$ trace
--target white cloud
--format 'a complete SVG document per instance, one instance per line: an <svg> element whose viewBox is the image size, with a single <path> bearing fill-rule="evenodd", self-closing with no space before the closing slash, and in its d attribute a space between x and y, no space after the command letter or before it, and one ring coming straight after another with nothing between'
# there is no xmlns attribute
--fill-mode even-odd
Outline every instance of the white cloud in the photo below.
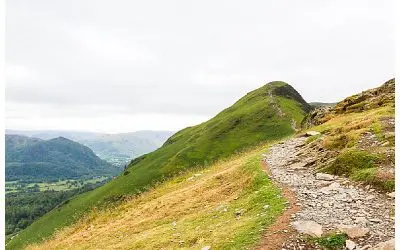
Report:
<svg viewBox="0 0 400 250"><path fill-rule="evenodd" d="M133 1L74 0L66 1L36 0L11 0L7 5L6 57L7 71L6 110L8 128L26 127L30 129L70 128L79 126L93 131L93 124L102 124L101 130L134 130L138 128L152 128L183 127L216 114L250 91L270 81L281 80L288 82L300 92L306 100L332 102L368 88L375 87L394 76L394 15L391 0L377 1L354 0L323 1L317 0L297 2L282 0L245 2L241 1ZM156 121L160 114L170 117L171 124Z"/></svg>
<svg viewBox="0 0 400 250"><path fill-rule="evenodd" d="M26 84L27 81L29 81L38 79L38 76L35 71L22 65L8 64L6 64L6 71L5 69L6 75L6 81L14 84L22 83L21 82Z"/></svg>

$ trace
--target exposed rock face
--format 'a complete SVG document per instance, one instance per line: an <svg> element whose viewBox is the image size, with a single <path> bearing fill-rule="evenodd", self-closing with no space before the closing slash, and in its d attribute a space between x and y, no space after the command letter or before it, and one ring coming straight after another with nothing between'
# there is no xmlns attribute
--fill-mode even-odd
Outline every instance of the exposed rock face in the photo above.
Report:
<svg viewBox="0 0 400 250"><path fill-rule="evenodd" d="M333 108L334 107L326 106L321 106L323 107L318 107L312 110L303 120L301 124L302 127L305 128L309 128L316 125L319 125L325 122L330 119L328 119L326 118L327 114L329 114Z"/></svg>
<svg viewBox="0 0 400 250"><path fill-rule="evenodd" d="M322 226L319 224L313 221L296 221L292 223L293 227L300 233L306 234L315 237L320 237L323 233Z"/></svg>

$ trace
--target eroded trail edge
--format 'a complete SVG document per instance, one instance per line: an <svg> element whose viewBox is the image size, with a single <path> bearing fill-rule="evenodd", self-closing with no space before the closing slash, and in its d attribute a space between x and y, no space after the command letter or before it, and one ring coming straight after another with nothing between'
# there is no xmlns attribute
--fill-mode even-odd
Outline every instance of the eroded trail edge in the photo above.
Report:
<svg viewBox="0 0 400 250"><path fill-rule="evenodd" d="M305 144L306 138L298 137L272 146L267 153L263 155L265 166L270 178L281 185L284 194L290 204L280 219L268 229L262 241L262 246L258 249L313 249L304 241L305 235L317 237L331 233L342 232L348 235L348 249L384 249L379 247L384 245L390 248L394 241L394 198L366 186L349 181L347 178L322 174L316 174L315 162L326 156L323 149L315 145ZM276 247L277 243L281 246Z"/></svg>
<svg viewBox="0 0 400 250"><path fill-rule="evenodd" d="M290 227L290 221L291 216L300 210L300 206L296 206L297 202L295 193L289 188L281 183L274 181L274 184L278 186L282 189L282 194L287 200L288 205L288 209L285 210L282 215L278 217L276 221L271 225L267 229L264 234L259 245L254 249L261 249L265 250L280 249L281 245L285 243L291 236L295 235L296 231ZM267 164L264 160L261 162L263 171L270 175L271 173Z"/></svg>

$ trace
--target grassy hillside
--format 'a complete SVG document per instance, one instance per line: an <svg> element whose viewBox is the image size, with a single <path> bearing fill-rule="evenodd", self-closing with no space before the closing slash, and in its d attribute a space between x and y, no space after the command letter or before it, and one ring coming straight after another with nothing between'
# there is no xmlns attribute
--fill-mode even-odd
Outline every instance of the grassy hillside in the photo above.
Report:
<svg viewBox="0 0 400 250"><path fill-rule="evenodd" d="M296 124L299 124L310 107L292 87L282 82L273 82L249 93L238 101L232 106L226 109L210 120L199 125L187 128L180 131L167 140L162 147L153 152L133 160L126 171L120 176L109 183L93 191L80 195L66 204L62 207L52 211L37 221L17 236L6 246L10 249L17 249L28 243L37 242L52 235L56 229L69 225L94 207L105 207L123 199L123 197L137 194L148 189L157 183L186 171L191 168L208 166L214 162L228 157L247 148L252 147L261 143L279 139L294 133Z"/></svg>
<svg viewBox="0 0 400 250"><path fill-rule="evenodd" d="M273 222L276 216L280 215L284 207L284 200L280 194L280 190L274 187L260 167L260 153L266 151L266 147L261 147L246 153L233 157L225 161L221 161L204 170L190 172L168 181L141 195L127 200L110 210L92 211L77 223L60 231L51 240L38 245L32 245L27 249L68 249L71 245L76 249L170 249L183 248L200 249L205 246L210 246L214 249L243 249L258 242L264 228Z"/></svg>
<svg viewBox="0 0 400 250"><path fill-rule="evenodd" d="M78 143L61 137L48 140L43 140L16 135L6 135L6 149L5 153L6 167L6 181L18 180L35 182L42 181L56 181L62 178L68 179L85 178L91 178L97 176L101 176L105 175L110 176L117 174L119 170L115 167L96 156L89 148Z"/></svg>

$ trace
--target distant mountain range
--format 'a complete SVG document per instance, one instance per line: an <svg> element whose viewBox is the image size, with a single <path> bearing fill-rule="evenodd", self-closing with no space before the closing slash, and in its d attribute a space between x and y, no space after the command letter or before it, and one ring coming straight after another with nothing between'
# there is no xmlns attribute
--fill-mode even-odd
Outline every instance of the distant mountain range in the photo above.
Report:
<svg viewBox="0 0 400 250"><path fill-rule="evenodd" d="M61 137L45 140L18 135L5 135L5 141L6 181L20 180L33 182L44 181L55 181L59 179L79 179L90 178L98 176L113 176L119 173L121 169L116 167L95 155L91 149L81 144L65 138Z"/></svg>
<svg viewBox="0 0 400 250"><path fill-rule="evenodd" d="M12 130L6 130L6 134L23 135L46 140L59 137L63 137L80 143L88 147L94 151L96 155L102 159L119 166L122 166L130 160L142 155L153 151L161 146L174 132L168 131L140 131L128 133L112 134L107 134L86 132L66 131L34 131Z"/></svg>

